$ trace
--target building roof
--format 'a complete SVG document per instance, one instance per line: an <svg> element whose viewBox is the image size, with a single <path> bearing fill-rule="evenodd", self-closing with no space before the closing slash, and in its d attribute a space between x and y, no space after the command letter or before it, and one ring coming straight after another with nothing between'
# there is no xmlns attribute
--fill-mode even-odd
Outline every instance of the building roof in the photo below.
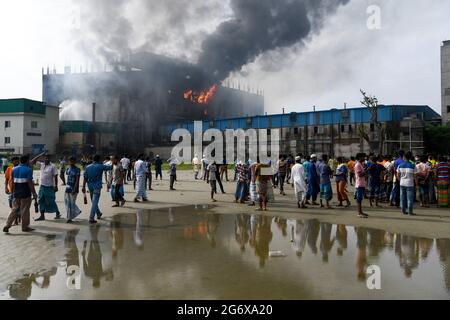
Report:
<svg viewBox="0 0 450 320"><path fill-rule="evenodd" d="M93 123L90 121L60 121L60 134L73 133L85 133L87 134L92 132L93 127ZM108 133L113 134L117 132L117 123L96 122L95 128L96 132L103 133Z"/></svg>
<svg viewBox="0 0 450 320"><path fill-rule="evenodd" d="M18 98L20 99L0 99L0 114L9 113L24 113L44 115L46 114L46 105L42 102L32 100L28 99Z"/></svg>
<svg viewBox="0 0 450 320"><path fill-rule="evenodd" d="M207 130L210 128L215 128L223 131L227 129L247 129L251 128L258 129L262 129L286 127L294 127L324 125L341 124L349 124L366 123L370 122L371 115L366 107L355 107L357 108L335 109L297 113L279 114L240 118L226 119L220 119L213 121L203 121L203 130ZM418 114L422 116L424 120L438 120L442 117L428 106L398 105L380 105L378 111L378 121L382 122L399 121L414 114ZM173 124L161 128L161 134L165 135L179 128L188 129L192 134L194 122Z"/></svg>

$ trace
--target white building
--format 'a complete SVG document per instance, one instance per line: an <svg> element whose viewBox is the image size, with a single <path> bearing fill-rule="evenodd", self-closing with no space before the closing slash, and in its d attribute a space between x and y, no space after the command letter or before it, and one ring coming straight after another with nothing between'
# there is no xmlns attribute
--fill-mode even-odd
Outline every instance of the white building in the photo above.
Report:
<svg viewBox="0 0 450 320"><path fill-rule="evenodd" d="M53 155L56 151L56 147L59 141L59 107L48 106L41 102L25 99L8 99L6 100L0 100L0 154L13 154L17 155L26 154L37 154L41 152L46 151Z"/></svg>
<svg viewBox="0 0 450 320"><path fill-rule="evenodd" d="M442 95L442 118L444 124L450 122L450 41L444 41L441 50L441 79L442 87L441 85Z"/></svg>

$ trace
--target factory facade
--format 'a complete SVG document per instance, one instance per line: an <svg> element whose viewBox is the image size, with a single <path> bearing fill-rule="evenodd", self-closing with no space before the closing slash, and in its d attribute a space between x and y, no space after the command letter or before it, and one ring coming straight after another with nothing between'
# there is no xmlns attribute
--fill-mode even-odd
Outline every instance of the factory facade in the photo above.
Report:
<svg viewBox="0 0 450 320"><path fill-rule="evenodd" d="M38 154L44 151L54 154L59 140L59 108L47 105L41 102L25 99L8 99L0 101L0 154L12 155L29 154Z"/></svg>
<svg viewBox="0 0 450 320"><path fill-rule="evenodd" d="M434 124L438 125L442 122L440 115L427 106L407 106L393 105L391 106L380 106L377 113L377 122L381 124L382 130L373 122L371 114L366 108L333 109L324 111L283 114L227 119L212 121L203 121L202 126L203 131L210 129L217 129L223 132L227 130L250 129L260 129L267 130L270 140L270 131L277 128L280 133L280 152L286 154L297 154L301 153L306 155L314 153L348 157L359 152L377 152L385 154L391 154L400 149L411 150L418 154L424 151L424 129L427 124ZM182 128L194 135L194 123L179 123L161 127L161 133L167 146L164 156L170 156L171 135L174 130ZM159 148L160 154L163 149Z"/></svg>
<svg viewBox="0 0 450 320"><path fill-rule="evenodd" d="M442 93L441 91L442 97L442 117L444 125L450 123L450 41L444 41L441 50L441 87Z"/></svg>

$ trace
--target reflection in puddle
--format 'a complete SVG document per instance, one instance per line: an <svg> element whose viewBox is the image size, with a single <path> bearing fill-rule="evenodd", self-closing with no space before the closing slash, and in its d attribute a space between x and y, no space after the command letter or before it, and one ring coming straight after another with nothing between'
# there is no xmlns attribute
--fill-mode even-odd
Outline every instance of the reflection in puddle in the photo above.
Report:
<svg viewBox="0 0 450 320"><path fill-rule="evenodd" d="M48 241L64 250L65 258L57 267L26 275L8 286L6 294L0 297L12 299L237 299L321 299L429 298L450 299L450 239L427 239L391 233L380 230L334 225L313 220L295 220L257 215L213 215L206 206L187 207L153 210L114 216L107 225L71 231ZM366 270L369 265L379 265L382 271L382 289L371 291L366 288ZM72 285L79 280L79 290L71 290ZM72 275L71 270L79 270L79 274Z"/></svg>

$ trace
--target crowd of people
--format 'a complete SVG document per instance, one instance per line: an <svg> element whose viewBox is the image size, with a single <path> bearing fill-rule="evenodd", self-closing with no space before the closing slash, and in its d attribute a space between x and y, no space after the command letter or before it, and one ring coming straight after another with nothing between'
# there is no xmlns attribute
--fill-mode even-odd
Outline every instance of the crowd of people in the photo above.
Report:
<svg viewBox="0 0 450 320"><path fill-rule="evenodd" d="M415 156L410 152L399 151L395 157L359 154L349 159L341 157L331 158L324 154L319 158L316 154L306 157L300 154L296 157L281 155L276 163L256 161L236 161L234 168L234 179L236 183L235 198L236 203L247 203L251 206L257 206L258 211L267 211L267 204L275 199L274 189L279 189L281 196L286 196L285 185L292 185L298 207L304 209L311 205L331 209L333 194L337 194L338 207L351 207L351 197L356 201L358 218L368 218L367 214L363 212L363 201L368 198L370 206L380 207L383 202L401 208L404 215L414 215L414 203L418 201L423 208L434 204L440 207L449 207L450 173L450 164L447 158L442 156L437 160L432 156ZM41 215L34 221L46 221L46 214L55 214L55 219L61 219L61 213L56 202L56 194L58 190L58 175L65 189L64 200L68 223L72 223L81 213L76 201L81 190L86 205L88 193L92 203L89 215L89 224L95 224L103 215L98 206L104 184L114 203L113 207L123 207L126 202L124 195L124 186L132 181L135 191L134 202L149 202L147 190L152 191L152 167L155 167L155 180L162 179L163 160L158 155L153 160L141 154L132 160L127 154L121 158L113 156L102 159L99 155L81 158L82 171L77 165L77 159L73 157L60 159L59 169L50 160L50 156L43 153L32 159L27 156L9 158L8 166L3 168L5 173L5 189L11 210L3 231L7 233L13 225L22 225L22 231L27 232L34 231L30 226L30 209L34 200L35 211ZM222 180L228 181L228 164L211 161L204 155L201 160L196 154L192 162L195 180L202 180L209 184L211 200L215 202L219 188L224 195L225 191ZM168 159L169 191L175 191L174 185L177 180L177 160ZM36 165L40 172L39 191L36 191L33 176L33 169ZM349 186L354 186L353 196L349 196ZM333 179L337 187L332 186Z"/></svg>

